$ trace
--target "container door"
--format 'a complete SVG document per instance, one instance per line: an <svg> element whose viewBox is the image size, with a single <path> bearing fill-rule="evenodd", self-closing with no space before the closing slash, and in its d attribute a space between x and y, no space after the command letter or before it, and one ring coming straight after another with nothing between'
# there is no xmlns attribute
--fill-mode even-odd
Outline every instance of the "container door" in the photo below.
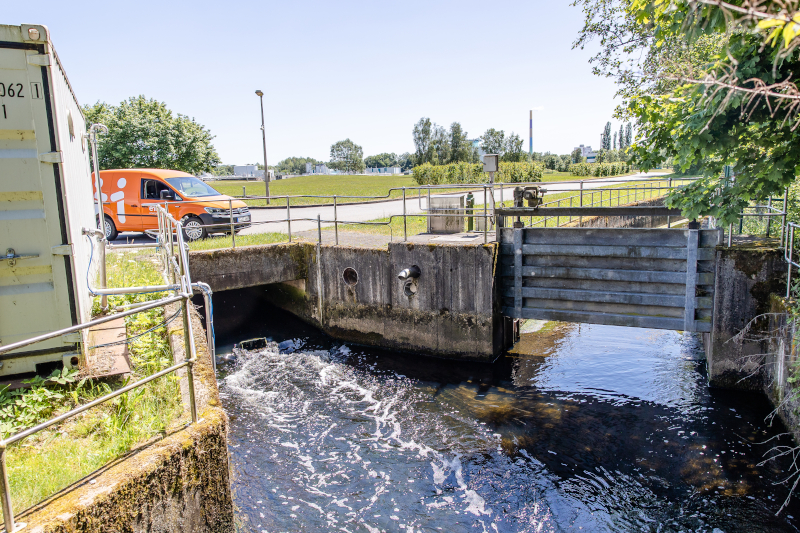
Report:
<svg viewBox="0 0 800 533"><path fill-rule="evenodd" d="M78 323L70 261L70 245L67 235L64 199L61 180L61 152L57 151L51 87L47 67L54 57L45 53L45 45L22 42L9 42L13 36L0 35L0 343L8 344ZM38 355L73 351L77 348L73 337L61 337L19 349L15 354L25 353L27 357L11 360L8 355L0 357L0 374L34 371Z"/></svg>

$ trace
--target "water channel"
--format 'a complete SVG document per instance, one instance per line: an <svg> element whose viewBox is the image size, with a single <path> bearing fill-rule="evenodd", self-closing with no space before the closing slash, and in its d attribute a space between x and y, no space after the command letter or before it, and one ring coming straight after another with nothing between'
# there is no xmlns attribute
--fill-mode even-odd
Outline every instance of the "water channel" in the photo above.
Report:
<svg viewBox="0 0 800 533"><path fill-rule="evenodd" d="M235 341L262 335L273 341L266 349L247 353L218 369L223 404L230 417L230 448L234 474L234 495L242 531L274 533L287 531L410 532L434 531L541 532L549 531L768 532L798 531L800 508L794 501L778 517L774 516L788 492L779 484L785 463L758 464L775 442L790 443L789 439L766 440L786 430L778 423L765 423L771 405L761 395L708 389L699 337L679 332L576 324L551 324L525 334L512 353L493 364L470 364L383 351L336 341L259 300L257 288L214 294L218 353L229 351Z"/></svg>

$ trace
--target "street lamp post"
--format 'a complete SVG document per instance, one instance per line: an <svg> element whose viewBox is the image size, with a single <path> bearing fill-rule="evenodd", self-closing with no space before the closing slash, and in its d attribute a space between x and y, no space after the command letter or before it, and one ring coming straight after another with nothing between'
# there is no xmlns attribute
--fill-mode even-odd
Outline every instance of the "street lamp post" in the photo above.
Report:
<svg viewBox="0 0 800 533"><path fill-rule="evenodd" d="M265 132L265 127L263 103L263 92L260 90L256 90L255 93L259 96L260 100L261 108L261 117L262 123L261 127L264 157L264 177L266 192L267 199L265 200L268 206L270 202L269 197L270 196L269 183L270 179L267 161L267 156Z"/></svg>

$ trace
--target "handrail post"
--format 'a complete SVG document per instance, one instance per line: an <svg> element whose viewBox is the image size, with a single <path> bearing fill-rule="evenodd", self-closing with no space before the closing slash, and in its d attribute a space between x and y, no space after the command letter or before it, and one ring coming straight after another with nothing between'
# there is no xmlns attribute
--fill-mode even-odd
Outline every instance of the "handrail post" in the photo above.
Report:
<svg viewBox="0 0 800 533"><path fill-rule="evenodd" d="M583 207L583 202L584 184L584 180L580 180L579 189L579 207ZM579 216L579 227L582 227L582 216Z"/></svg>
<svg viewBox="0 0 800 533"><path fill-rule="evenodd" d="M232 248L235 249L235 232L233 220L232 205L232 199L230 199L229 202L229 214L230 226L232 241Z"/></svg>
<svg viewBox="0 0 800 533"><path fill-rule="evenodd" d="M339 246L338 245L339 243L338 234L338 226L337 203L337 195L333 195L334 205L334 218L335 240L335 245Z"/></svg>
<svg viewBox="0 0 800 533"><path fill-rule="evenodd" d="M317 218L318 226L318 242L320 245L322 241L321 230L321 217L319 213L318 214Z"/></svg>
<svg viewBox="0 0 800 533"><path fill-rule="evenodd" d="M783 203L783 209L781 231L781 244L785 246L785 239L787 214L788 188L785 188Z"/></svg>
<svg viewBox="0 0 800 533"><path fill-rule="evenodd" d="M771 195L768 199L767 214L768 212L767 221L767 225L765 238L769 238L770 234L771 224L771 218L772 198Z"/></svg>
<svg viewBox="0 0 800 533"><path fill-rule="evenodd" d="M10 489L8 478L6 460L6 453L7 449L4 441L0 445L0 483L2 483L2 494L0 494L0 498L2 498L2 507L4 518L5 532L12 533L18 530L14 520ZM24 526L24 524L19 524L19 526Z"/></svg>
<svg viewBox="0 0 800 533"><path fill-rule="evenodd" d="M286 206L287 212L287 219L288 231L289 241L291 244L292 240L291 222L290 203L290 198L287 194L286 200L287 202Z"/></svg>
<svg viewBox="0 0 800 533"><path fill-rule="evenodd" d="M788 257L787 288L786 289L786 298L790 298L791 288L792 266L793 245L794 241L794 226L791 226L788 230L786 238L787 240L787 244L785 250L785 257Z"/></svg>
<svg viewBox="0 0 800 533"><path fill-rule="evenodd" d="M484 243L488 243L488 236L487 231L488 227L487 210L487 200L488 202L487 193L487 186L485 185L483 186L484 192L484 210L483 223Z"/></svg>
<svg viewBox="0 0 800 533"><path fill-rule="evenodd" d="M182 302L183 326L184 332L184 348L187 365L187 383L191 416L193 424L197 422L197 412L193 374L194 356L192 348L193 344L191 336L189 309L189 297L186 297Z"/></svg>
<svg viewBox="0 0 800 533"><path fill-rule="evenodd" d="M406 204L406 189L405 185L402 189L403 195L403 214L404 236L404 242L407 242L407 227Z"/></svg>

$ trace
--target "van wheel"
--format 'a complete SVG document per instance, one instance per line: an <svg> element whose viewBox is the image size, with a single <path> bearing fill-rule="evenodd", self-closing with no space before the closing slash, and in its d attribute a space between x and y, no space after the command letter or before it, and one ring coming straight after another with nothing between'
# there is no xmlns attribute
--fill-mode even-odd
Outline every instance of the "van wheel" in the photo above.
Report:
<svg viewBox="0 0 800 533"><path fill-rule="evenodd" d="M104 214L104 232L106 240L111 241L115 240L118 236L118 232L112 219L108 216Z"/></svg>
<svg viewBox="0 0 800 533"><path fill-rule="evenodd" d="M200 218L193 216L188 216L183 220L184 236L188 242L195 241L203 239L207 236L207 232Z"/></svg>

